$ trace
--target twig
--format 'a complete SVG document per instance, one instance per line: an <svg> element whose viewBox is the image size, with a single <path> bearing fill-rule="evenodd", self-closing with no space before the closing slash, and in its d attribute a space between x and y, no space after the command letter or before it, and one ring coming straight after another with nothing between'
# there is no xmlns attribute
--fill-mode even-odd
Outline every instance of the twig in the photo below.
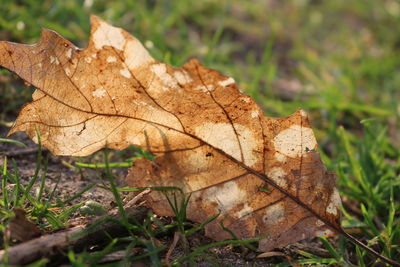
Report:
<svg viewBox="0 0 400 267"><path fill-rule="evenodd" d="M182 233L178 232L175 232L174 235L173 241L165 257L165 262L168 267L171 267L171 264L169 259L177 244L181 237Z"/></svg>
<svg viewBox="0 0 400 267"><path fill-rule="evenodd" d="M135 207L133 206L137 206L137 202L143 198L143 196L149 193L150 193L151 190L149 189L145 189L145 190L141 192L138 194L127 203L124 206L125 209Z"/></svg>

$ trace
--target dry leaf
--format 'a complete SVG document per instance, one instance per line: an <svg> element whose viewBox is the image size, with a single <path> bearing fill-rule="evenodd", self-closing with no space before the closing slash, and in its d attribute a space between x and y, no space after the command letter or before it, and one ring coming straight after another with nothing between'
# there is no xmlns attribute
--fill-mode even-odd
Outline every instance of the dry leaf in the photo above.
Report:
<svg viewBox="0 0 400 267"><path fill-rule="evenodd" d="M30 220L26 216L26 211L20 208L17 207L13 208L14 216L8 223L6 228L5 235L6 239L10 240L11 239L15 239L24 242L32 239L36 237L41 235L42 231Z"/></svg>
<svg viewBox="0 0 400 267"><path fill-rule="evenodd" d="M188 218L197 222L202 222L220 212L220 218L206 226L206 234L218 241L232 237L218 225L220 220L240 238L246 239L268 234L267 238L260 242L260 249L266 251L310 237L325 235L334 229L340 232L340 198L335 186L335 175L327 172L315 150L317 144L305 112L300 111L284 119L268 118L251 98L239 91L233 79L203 66L196 60L191 60L181 68L174 68L153 59L139 41L123 30L109 25L93 15L89 48L79 49L53 31L44 30L39 43L34 45L24 45L0 41L0 64L37 88L33 95L33 101L24 106L15 124L9 134L23 130L36 141L36 129L40 132L43 144L54 154L80 156L88 155L106 146L115 149L122 149L130 145L142 147L158 155L154 162L139 159L131 169L126 181L132 186L178 186L192 195L188 208ZM156 191L144 197L157 214L174 215L164 197Z"/></svg>

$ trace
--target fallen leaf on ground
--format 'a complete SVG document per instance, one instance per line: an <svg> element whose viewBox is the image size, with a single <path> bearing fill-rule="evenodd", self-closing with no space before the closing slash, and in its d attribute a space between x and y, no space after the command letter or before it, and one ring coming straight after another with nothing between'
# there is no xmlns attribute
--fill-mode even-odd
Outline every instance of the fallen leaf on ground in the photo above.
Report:
<svg viewBox="0 0 400 267"><path fill-rule="evenodd" d="M15 207L13 210L15 216L9 221L5 231L5 236L7 240L14 239L24 242L32 239L36 237L41 235L42 231L30 220L26 216L26 211L20 208Z"/></svg>
<svg viewBox="0 0 400 267"><path fill-rule="evenodd" d="M248 96L240 92L233 78L225 76L214 70L205 67L197 60L193 59L178 69L154 60L140 42L122 29L114 27L92 15L91 37L87 48L80 49L53 31L44 29L40 41L32 46L0 41L0 65L14 72L27 82L37 88L33 95L33 101L24 106L9 134L23 130L36 142L36 131L40 133L43 145L56 155L86 156L104 147L123 149L130 145L145 148L158 156L152 161L139 159L130 170L127 181L130 186L175 186L192 195L187 210L188 219L201 223L219 212L220 217L206 226L206 235L217 240L232 238L220 225L221 220L240 240L267 235L259 244L261 250L266 251L310 237L327 235L334 229L340 229L340 197L335 187L335 174L326 171L316 150L317 144L306 113L299 111L284 119L266 117L258 105ZM151 208L160 215L173 215L168 203L161 193L154 191L144 197Z"/></svg>

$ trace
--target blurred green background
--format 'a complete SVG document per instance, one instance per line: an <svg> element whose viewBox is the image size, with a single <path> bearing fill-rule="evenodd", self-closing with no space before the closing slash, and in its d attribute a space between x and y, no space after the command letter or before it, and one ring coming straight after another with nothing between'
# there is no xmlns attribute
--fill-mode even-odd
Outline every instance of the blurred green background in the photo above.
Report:
<svg viewBox="0 0 400 267"><path fill-rule="evenodd" d="M42 27L53 29L80 47L86 47L90 29L89 14L95 14L112 24L123 28L141 40L155 58L178 67L192 57L196 57L206 65L234 78L245 93L251 95L260 105L268 116L280 117L289 115L300 108L310 113L322 157L327 166L338 173L338 182L344 202L344 226L351 227L359 226L365 238L377 240L387 257L399 257L400 229L400 151L400 0L337 0L333 1L311 0L250 0L156 1L118 1L94 0L70 1L0 0L0 39L25 43L36 43ZM0 70L0 121L3 126L14 120L22 104L28 101L33 88L28 89L14 76L5 70ZM354 250L349 254L356 253L360 264L365 254Z"/></svg>

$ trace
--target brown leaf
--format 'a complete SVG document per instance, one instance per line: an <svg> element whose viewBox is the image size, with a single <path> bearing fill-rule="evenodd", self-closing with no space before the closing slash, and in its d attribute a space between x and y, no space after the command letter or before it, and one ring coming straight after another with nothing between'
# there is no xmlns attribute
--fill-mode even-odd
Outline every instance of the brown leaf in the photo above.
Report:
<svg viewBox="0 0 400 267"><path fill-rule="evenodd" d="M153 161L137 160L126 180L132 186L178 186L192 195L188 208L188 218L200 223L218 213L222 215L206 227L206 234L218 241L232 237L218 225L220 220L240 238L246 239L268 234L267 238L260 242L260 249L266 251L310 237L325 235L333 229L340 229L339 207L341 203L335 184L335 175L327 172L317 152L313 152L317 144L305 112L300 110L291 116L281 119L266 117L258 105L248 96L239 91L233 79L201 65L199 61L192 59L181 68L174 68L153 59L139 41L121 29L113 27L96 17L92 16L92 30L88 48L81 50L51 30L44 30L39 43L34 45L24 45L0 41L0 65L6 67L37 88L30 103L24 106L15 124L9 134L23 130L36 141L36 129L40 132L43 144L54 154L81 156L88 155L104 147L120 149L133 145L147 149L159 156ZM174 215L162 194L153 191L145 197L149 206L159 215Z"/></svg>
<svg viewBox="0 0 400 267"><path fill-rule="evenodd" d="M32 239L36 237L41 235L42 232L33 222L26 218L26 213L24 209L18 208L13 209L14 214L14 218L9 221L5 233L6 239L15 239L24 242Z"/></svg>

